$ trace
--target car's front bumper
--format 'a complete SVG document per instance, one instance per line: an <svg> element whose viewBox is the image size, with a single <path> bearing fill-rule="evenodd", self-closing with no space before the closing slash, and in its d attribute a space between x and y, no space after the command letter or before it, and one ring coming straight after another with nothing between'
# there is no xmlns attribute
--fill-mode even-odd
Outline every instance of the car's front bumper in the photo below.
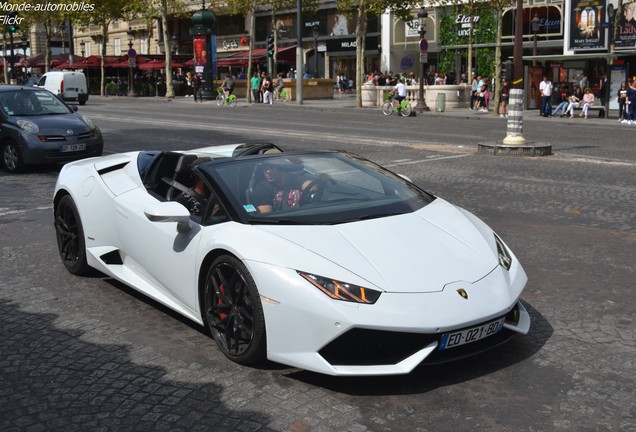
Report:
<svg viewBox="0 0 636 432"><path fill-rule="evenodd" d="M268 359L281 363L331 375L387 375L408 373L421 363L430 358L430 362L440 362L477 353L503 342L515 333L527 334L530 326L530 316L518 299L527 281L527 277L518 263L511 274L499 267L475 283L448 284L443 291L430 293L383 293L375 304L356 304L330 299L317 289L307 285L294 271L248 261L248 267L257 282L265 313ZM443 334L479 326L504 317L503 329L497 334L469 344L440 351L439 346ZM459 293L462 289L469 293L466 299Z"/></svg>
<svg viewBox="0 0 636 432"><path fill-rule="evenodd" d="M46 141L41 141L38 135L25 132L19 133L17 140L24 163L28 165L44 164L60 162L67 162L97 156L101 156L103 149L103 138L98 128L78 135L64 136L47 136ZM66 146L82 145L86 146L83 150L63 151Z"/></svg>

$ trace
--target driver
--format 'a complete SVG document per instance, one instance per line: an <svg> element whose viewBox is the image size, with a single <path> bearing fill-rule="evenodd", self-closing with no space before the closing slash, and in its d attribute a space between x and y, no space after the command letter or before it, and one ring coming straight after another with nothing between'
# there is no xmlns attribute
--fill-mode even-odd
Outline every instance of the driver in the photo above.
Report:
<svg viewBox="0 0 636 432"><path fill-rule="evenodd" d="M263 172L265 179L256 185L253 195L253 204L260 213L267 213L285 208L293 208L299 205L303 191L313 182L310 180L305 180L301 177L302 169L302 165L294 164L287 160L267 161L263 166Z"/></svg>

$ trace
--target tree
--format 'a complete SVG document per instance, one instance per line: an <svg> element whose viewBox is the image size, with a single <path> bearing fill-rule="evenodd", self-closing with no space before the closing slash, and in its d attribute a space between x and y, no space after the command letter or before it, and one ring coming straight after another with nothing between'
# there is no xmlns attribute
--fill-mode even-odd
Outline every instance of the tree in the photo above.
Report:
<svg viewBox="0 0 636 432"><path fill-rule="evenodd" d="M412 18L412 8L410 3L399 0L337 0L338 9L348 17L356 19L356 81L358 84L356 87L356 107L362 107L362 86L359 84L363 82L364 70L364 55L366 40L366 35L369 16L379 16L388 9L392 11L394 15L406 21Z"/></svg>
<svg viewBox="0 0 636 432"><path fill-rule="evenodd" d="M108 30L111 23L116 20L121 19L130 19L141 10L141 6L144 0L96 0L92 5L94 6L93 10L84 12L77 15L77 22L81 25L87 26L94 25L99 26L101 34L99 36L102 42L100 56L101 60L100 73L101 77L100 84L100 95L105 95L105 85L104 58L106 54L106 48L108 41Z"/></svg>

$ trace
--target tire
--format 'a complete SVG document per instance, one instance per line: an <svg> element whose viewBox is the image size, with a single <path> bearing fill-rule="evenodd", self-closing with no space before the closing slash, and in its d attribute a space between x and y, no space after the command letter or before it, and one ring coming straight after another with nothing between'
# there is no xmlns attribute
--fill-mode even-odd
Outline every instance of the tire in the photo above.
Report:
<svg viewBox="0 0 636 432"><path fill-rule="evenodd" d="M216 100L217 106L221 106L225 103L224 99L222 95L218 95L216 98Z"/></svg>
<svg viewBox="0 0 636 432"><path fill-rule="evenodd" d="M289 102L291 99L291 92L287 90L283 90L282 99L285 102Z"/></svg>
<svg viewBox="0 0 636 432"><path fill-rule="evenodd" d="M386 101L382 106L382 111L384 115L388 115L387 116L392 114L394 110L394 106L392 102L390 101Z"/></svg>
<svg viewBox="0 0 636 432"><path fill-rule="evenodd" d="M3 143L1 147L2 151L2 164L9 172L13 173L20 172L24 170L25 166L20 150L16 142L12 140L8 140Z"/></svg>
<svg viewBox="0 0 636 432"><path fill-rule="evenodd" d="M237 99L235 95L230 95L228 98L228 105L233 108L236 107L237 103Z"/></svg>
<svg viewBox="0 0 636 432"><path fill-rule="evenodd" d="M77 208L71 196L67 195L60 200L55 209L54 213L56 234L58 249L62 262L69 272L76 275L86 275L92 272L92 268L87 264L86 248L84 234L82 225Z"/></svg>
<svg viewBox="0 0 636 432"><path fill-rule="evenodd" d="M410 103L403 107L400 113L403 117L408 117L411 115L412 111L412 107L410 104Z"/></svg>
<svg viewBox="0 0 636 432"><path fill-rule="evenodd" d="M265 321L259 294L255 283L251 275L242 262L232 255L222 255L215 259L209 268L205 281L204 292L204 305L203 318L218 347L227 358L237 363L247 365L262 361L266 356Z"/></svg>

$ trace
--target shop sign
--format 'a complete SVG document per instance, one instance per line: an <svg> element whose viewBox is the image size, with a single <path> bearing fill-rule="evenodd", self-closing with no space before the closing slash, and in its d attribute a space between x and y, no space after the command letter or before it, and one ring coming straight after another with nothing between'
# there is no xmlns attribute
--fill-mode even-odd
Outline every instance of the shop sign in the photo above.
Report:
<svg viewBox="0 0 636 432"><path fill-rule="evenodd" d="M335 52L350 52L355 53L357 46L356 38L352 37L350 38L329 39L326 41L327 45L327 52L331 54ZM365 42L365 51L369 51L378 50L379 41L378 36L367 36Z"/></svg>
<svg viewBox="0 0 636 432"><path fill-rule="evenodd" d="M472 20L473 26L473 36L476 36L476 26L479 22L480 18L481 17L477 15L473 16L461 14L457 14L455 22L459 27L457 34L461 37L469 35L471 22Z"/></svg>

